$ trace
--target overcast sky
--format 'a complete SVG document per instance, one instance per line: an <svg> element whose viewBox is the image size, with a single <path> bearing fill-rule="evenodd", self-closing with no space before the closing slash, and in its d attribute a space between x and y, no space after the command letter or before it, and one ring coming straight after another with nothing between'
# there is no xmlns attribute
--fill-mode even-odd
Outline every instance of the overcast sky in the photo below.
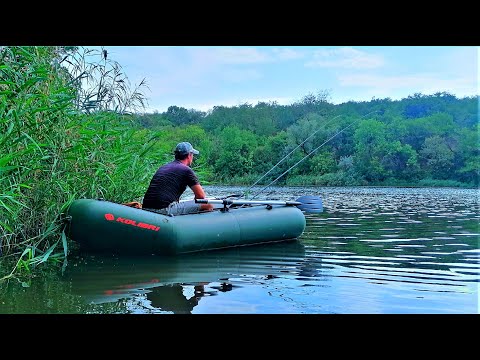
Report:
<svg viewBox="0 0 480 360"><path fill-rule="evenodd" d="M233 106L247 103L255 105L260 101L266 102L275 101L280 104L289 104L301 100L305 95L329 92L328 100L335 104L350 101L367 101L373 98L390 98L394 100L404 98L415 93L432 94L446 91L458 97L479 95L479 47L463 46L428 46L318 47L294 46L290 47L266 46L105 46L109 58L118 62L134 87L145 77L149 89L143 89L148 102L147 112L163 112L173 105L190 109L206 111L216 106Z"/></svg>

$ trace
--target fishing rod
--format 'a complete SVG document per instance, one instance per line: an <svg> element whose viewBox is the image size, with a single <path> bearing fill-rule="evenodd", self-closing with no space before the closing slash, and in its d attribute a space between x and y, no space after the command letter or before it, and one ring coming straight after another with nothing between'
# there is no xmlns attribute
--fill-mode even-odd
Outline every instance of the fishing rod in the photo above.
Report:
<svg viewBox="0 0 480 360"><path fill-rule="evenodd" d="M297 149L301 146L311 138L318 132L322 129L326 127L326 125L327 125L337 118L344 115L340 114L331 119L325 123L322 127L318 129L313 133L309 136L301 143L292 150L285 156L275 165L268 171L262 176L253 184L241 194L237 196L238 195L233 195L236 197L242 197L246 195L249 191L251 189L261 180L272 171L284 160L289 156Z"/></svg>
<svg viewBox="0 0 480 360"><path fill-rule="evenodd" d="M262 192L266 189L272 185L291 170L308 157L327 143L338 135L343 132L361 119L373 113L378 112L378 110L376 110L371 112L364 115L347 126L335 134L309 153L296 163L271 182L266 186L256 193L255 193L253 197L251 197L252 200Z"/></svg>
<svg viewBox="0 0 480 360"><path fill-rule="evenodd" d="M292 205L301 205L302 203L298 201L292 201L270 200L242 200L220 199L214 199L207 198L203 199L195 199L195 203L210 204L236 205L283 205L287 206Z"/></svg>

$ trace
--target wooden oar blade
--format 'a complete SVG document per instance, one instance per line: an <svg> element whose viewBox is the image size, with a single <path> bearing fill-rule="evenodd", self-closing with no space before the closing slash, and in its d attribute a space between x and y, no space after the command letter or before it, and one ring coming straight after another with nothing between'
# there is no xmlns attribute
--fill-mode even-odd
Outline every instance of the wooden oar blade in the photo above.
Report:
<svg viewBox="0 0 480 360"><path fill-rule="evenodd" d="M323 204L322 199L318 196L306 195L298 198L296 201L301 203L302 204L297 206L299 209L308 213L319 213L323 212Z"/></svg>

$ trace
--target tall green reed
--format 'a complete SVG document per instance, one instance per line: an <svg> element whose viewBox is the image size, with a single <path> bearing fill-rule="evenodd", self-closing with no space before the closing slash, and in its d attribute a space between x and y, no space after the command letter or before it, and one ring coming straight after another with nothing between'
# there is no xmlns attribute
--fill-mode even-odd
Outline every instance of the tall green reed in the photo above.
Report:
<svg viewBox="0 0 480 360"><path fill-rule="evenodd" d="M37 265L49 262L57 264L59 257L66 260L68 251L64 230L65 224L64 213L73 200L80 197L100 197L114 201L123 202L139 196L154 166L153 155L145 149L148 145L131 125L129 113L145 105L145 99L140 91L145 82L131 90L118 64L105 58L102 51L98 53L100 61L90 61L85 55L93 56L94 52L82 48L48 47L0 47L0 255L2 259L10 258L17 259L11 272L0 279L9 278L22 271L30 272ZM88 89L82 88L86 84L81 79L89 79Z"/></svg>

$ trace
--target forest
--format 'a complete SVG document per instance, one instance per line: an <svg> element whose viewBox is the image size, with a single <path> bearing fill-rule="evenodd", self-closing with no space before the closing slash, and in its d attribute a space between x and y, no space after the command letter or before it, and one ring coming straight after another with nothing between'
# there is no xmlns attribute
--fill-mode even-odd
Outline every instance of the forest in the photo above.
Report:
<svg viewBox="0 0 480 360"><path fill-rule="evenodd" d="M176 141L189 141L202 151L196 165L206 183L248 185L267 172L281 160L286 157L270 174L269 179L273 180L292 167L285 175L278 179L276 185L361 186L436 186L477 187L479 182L478 109L478 97L458 98L451 94L443 92L430 95L414 94L402 100L376 99L366 102L351 102L335 105L328 102L328 93L322 91L317 94L306 94L300 102L289 105L270 103L247 104L231 107L217 106L207 113L171 105L166 112L135 116L133 121L140 134L146 138L156 135L152 151L166 155L165 160L170 156Z"/></svg>

